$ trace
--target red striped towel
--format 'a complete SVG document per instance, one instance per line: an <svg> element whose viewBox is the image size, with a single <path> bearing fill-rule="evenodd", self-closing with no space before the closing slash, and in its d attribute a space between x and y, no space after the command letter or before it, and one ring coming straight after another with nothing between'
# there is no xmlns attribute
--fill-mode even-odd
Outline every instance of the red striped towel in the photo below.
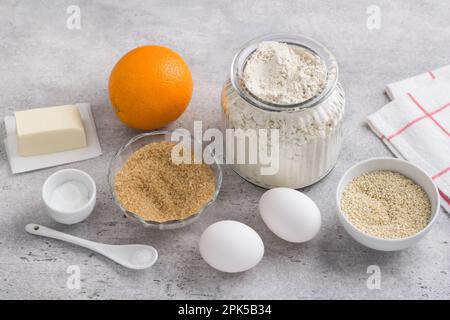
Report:
<svg viewBox="0 0 450 320"><path fill-rule="evenodd" d="M450 66L439 69L388 85L386 91L389 97L393 100L367 119L369 126L397 157L405 159L421 167L435 182L440 192L442 207L450 214Z"/></svg>

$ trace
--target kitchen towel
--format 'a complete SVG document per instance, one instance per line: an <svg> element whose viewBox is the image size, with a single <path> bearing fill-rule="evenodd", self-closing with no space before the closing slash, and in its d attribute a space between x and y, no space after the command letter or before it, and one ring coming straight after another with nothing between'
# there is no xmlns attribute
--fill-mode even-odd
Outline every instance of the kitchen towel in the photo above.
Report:
<svg viewBox="0 0 450 320"><path fill-rule="evenodd" d="M389 97L393 100L378 111L368 117L368 125L396 156L407 160L420 167L433 179L439 190L441 197L441 206L450 214L450 65L442 68L388 85L386 91Z"/></svg>
<svg viewBox="0 0 450 320"><path fill-rule="evenodd" d="M91 109L90 104L86 103L73 104L78 107L80 114L86 133L87 143L87 147L79 149L60 152L56 153L25 157L19 156L17 149L16 126L14 116L5 116L4 121L7 136L4 141L6 151L9 161L12 173L18 173L56 166L69 163L88 159L96 157L102 154L94 120Z"/></svg>
<svg viewBox="0 0 450 320"><path fill-rule="evenodd" d="M444 67L402 80L394 83L388 84L386 88L386 92L389 98L393 100L400 97L406 93L418 88L426 86L434 83L435 82L450 82L450 65Z"/></svg>

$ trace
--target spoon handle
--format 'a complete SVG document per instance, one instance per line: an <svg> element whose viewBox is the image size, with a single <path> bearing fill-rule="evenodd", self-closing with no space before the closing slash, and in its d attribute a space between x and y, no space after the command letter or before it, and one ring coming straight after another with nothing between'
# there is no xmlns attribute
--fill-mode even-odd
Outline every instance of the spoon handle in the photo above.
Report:
<svg viewBox="0 0 450 320"><path fill-rule="evenodd" d="M64 241L70 243L72 243L99 253L104 254L101 249L101 244L87 240L83 239L67 234L57 231L47 227L36 224L27 224L25 228L26 231L31 234L46 237Z"/></svg>

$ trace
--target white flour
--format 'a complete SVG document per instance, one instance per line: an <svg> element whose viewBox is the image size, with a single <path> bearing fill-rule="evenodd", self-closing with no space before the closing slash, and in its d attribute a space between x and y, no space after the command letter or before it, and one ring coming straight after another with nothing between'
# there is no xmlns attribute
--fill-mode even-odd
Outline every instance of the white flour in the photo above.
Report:
<svg viewBox="0 0 450 320"><path fill-rule="evenodd" d="M249 58L243 72L243 80L246 87L252 94L264 101L279 104L294 104L302 102L312 98L321 92L326 85L327 77L327 69L323 62L316 56L297 46L288 45L284 43L272 41L266 41L259 44L257 49Z"/></svg>
<svg viewBox="0 0 450 320"><path fill-rule="evenodd" d="M291 113L279 112L272 112L259 109L247 103L234 90L229 83L225 88L227 93L222 98L222 103L227 112L227 127L237 129L279 129L279 171L274 175L261 175L261 169L268 166L260 164L235 164L234 169L243 177L258 185L269 188L276 187L302 188L316 182L330 171L336 163L341 145L341 124L344 111L344 98L342 89L338 87L323 103L313 108ZM251 150L250 146L246 145L247 155Z"/></svg>
<svg viewBox="0 0 450 320"><path fill-rule="evenodd" d="M344 112L344 93L339 83L334 87L328 97L312 107L290 112L264 110L244 100L234 88L231 81L227 81L222 94L222 106L224 110L227 128L240 129L279 129L279 171L273 175L261 175L261 169L266 165L260 164L233 164L234 170L249 181L266 188L281 187L301 188L316 182L327 174L336 163L341 145L342 136L341 125ZM323 91L329 76L327 66L322 63L319 58L294 45L290 46L276 42L262 42L256 51L247 58L242 78L242 82L252 94L265 101L280 104L290 104L302 102L319 94ZM252 152L247 143L246 154Z"/></svg>

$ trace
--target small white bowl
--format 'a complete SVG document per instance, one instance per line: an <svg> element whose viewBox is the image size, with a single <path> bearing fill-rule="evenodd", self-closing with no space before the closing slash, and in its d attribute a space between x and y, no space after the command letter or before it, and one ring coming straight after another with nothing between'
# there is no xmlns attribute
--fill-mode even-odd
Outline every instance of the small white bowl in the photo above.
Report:
<svg viewBox="0 0 450 320"><path fill-rule="evenodd" d="M47 178L42 187L42 198L46 208L46 210L50 217L56 221L63 224L74 224L85 220L92 212L95 206L96 200L96 186L92 177L83 171L75 169L64 169L54 173ZM51 207L50 202L51 196L53 192L57 187L70 180L78 181L84 184L88 190L89 194L89 199L87 203L79 209L73 210L66 210L59 208Z"/></svg>
<svg viewBox="0 0 450 320"><path fill-rule="evenodd" d="M394 158L373 158L358 163L349 169L343 176L338 184L336 198L338 210L338 217L345 230L357 241L365 246L376 250L385 251L395 251L404 249L413 245L426 235L434 223L439 213L440 201L438 190L430 177L420 168L406 161ZM342 193L348 184L355 178L365 173L379 170L387 170L400 173L414 181L424 189L430 199L432 212L430 220L426 227L419 232L411 236L398 239L385 239L369 235L356 228L348 219L345 213L343 213L340 206Z"/></svg>

